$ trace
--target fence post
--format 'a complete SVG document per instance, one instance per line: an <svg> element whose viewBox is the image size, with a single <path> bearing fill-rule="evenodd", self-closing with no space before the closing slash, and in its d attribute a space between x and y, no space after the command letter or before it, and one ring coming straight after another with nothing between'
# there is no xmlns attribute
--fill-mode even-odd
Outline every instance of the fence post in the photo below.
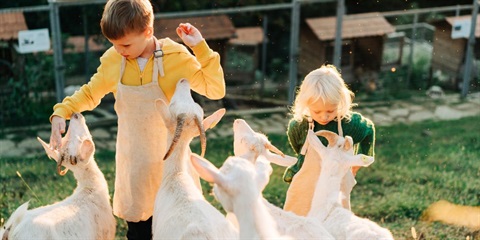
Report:
<svg viewBox="0 0 480 240"><path fill-rule="evenodd" d="M343 16L345 12L344 5L344 0L337 0L337 6L336 31L334 45L334 54L333 65L337 67L339 69L341 69L342 47L342 34Z"/></svg>
<svg viewBox="0 0 480 240"><path fill-rule="evenodd" d="M265 91L266 71L267 50L268 34L268 17L265 13L263 16L263 38L262 45L261 64L261 69L262 75L261 84L260 95L263 99L264 90Z"/></svg>
<svg viewBox="0 0 480 240"><path fill-rule="evenodd" d="M411 79L413 68L414 54L414 50L416 39L416 34L418 22L418 13L415 13L414 16L413 25L410 42L410 53L409 60L407 78L406 87L407 91L410 87Z"/></svg>
<svg viewBox="0 0 480 240"><path fill-rule="evenodd" d="M470 33L468 41L466 56L463 79L463 83L461 97L462 99L466 98L466 97L468 93L470 81L472 77L471 74L472 65L473 51L475 44L475 35L477 18L478 10L478 0L474 0L472 12L471 26Z"/></svg>
<svg viewBox="0 0 480 240"><path fill-rule="evenodd" d="M297 83L298 61L298 46L300 15L300 2L297 0L292 0L291 19L291 28L290 43L289 72L289 77L290 85L289 83L288 101L291 105L294 100L295 91Z"/></svg>
<svg viewBox="0 0 480 240"><path fill-rule="evenodd" d="M62 52L61 31L59 17L59 7L57 3L53 0L49 0L50 12L50 21L52 34L52 38L54 54L54 65L56 89L56 94L57 102L61 102L64 97L64 68Z"/></svg>

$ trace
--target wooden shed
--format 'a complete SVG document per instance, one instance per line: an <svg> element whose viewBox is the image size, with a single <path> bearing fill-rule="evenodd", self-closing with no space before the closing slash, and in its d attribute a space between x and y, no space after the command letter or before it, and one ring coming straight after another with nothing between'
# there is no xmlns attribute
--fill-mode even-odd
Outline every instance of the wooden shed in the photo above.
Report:
<svg viewBox="0 0 480 240"><path fill-rule="evenodd" d="M24 16L22 12L8 12L6 13L1 13L0 16L0 22L3 24L0 24L0 40L5 41L11 40L18 39L18 32L24 30L28 30L25 20Z"/></svg>
<svg viewBox="0 0 480 240"><path fill-rule="evenodd" d="M382 63L382 58L384 43L386 35L395 31L394 27L379 13L373 12L374 13L355 14L343 16L342 32L342 49L341 66L337 66L340 70L344 79L348 83L352 83L359 80L365 74L379 71ZM303 77L311 71L326 63L333 64L335 34L336 30L336 16L330 17L308 18L302 26L300 33L299 74Z"/></svg>
<svg viewBox="0 0 480 240"><path fill-rule="evenodd" d="M442 20L436 21L431 24L435 26L431 66L432 74L436 74L440 73L447 76L447 82L444 82L445 87L457 88L459 81L461 81L463 77L463 68L468 41L468 37L458 38L452 39L452 28L455 22L459 20L471 20L472 16L470 15L463 15L465 16L451 17L447 17ZM475 38L477 43L480 39L480 15L476 20ZM476 60L480 58L480 44L475 44L474 55Z"/></svg>
<svg viewBox="0 0 480 240"><path fill-rule="evenodd" d="M190 23L198 29L199 29L202 35L206 40L211 49L219 53L223 62L225 58L227 45L230 38L234 37L235 33L235 28L230 18L226 15L214 15L210 16L195 17L175 18L156 19L154 22L154 33L157 38L163 38L167 37L182 44L183 42L176 33L176 29L180 23Z"/></svg>
<svg viewBox="0 0 480 240"><path fill-rule="evenodd" d="M14 64L18 65L22 65L22 59L19 55L15 50L14 45L18 43L18 31L28 30L24 16L22 12L9 12L5 13L0 13L0 22L3 24L0 24L0 76L2 76L0 86L4 86L3 79L20 73L17 71L13 71L12 67Z"/></svg>
<svg viewBox="0 0 480 240"><path fill-rule="evenodd" d="M262 27L243 27L241 28L236 28L235 37L230 39L228 43L229 47L228 50L227 61L224 66L225 75L228 85L233 86L252 84L255 79L255 73L258 69L260 56L259 55L260 47L264 40L264 35ZM236 90L241 89L237 87ZM241 62L237 61L241 59Z"/></svg>

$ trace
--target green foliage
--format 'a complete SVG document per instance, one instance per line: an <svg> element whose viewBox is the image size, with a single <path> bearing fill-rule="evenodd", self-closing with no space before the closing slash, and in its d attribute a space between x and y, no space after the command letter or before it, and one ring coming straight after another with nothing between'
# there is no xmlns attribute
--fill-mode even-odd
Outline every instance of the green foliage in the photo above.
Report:
<svg viewBox="0 0 480 240"><path fill-rule="evenodd" d="M367 96L367 101L389 100L398 99L409 99L414 91L424 91L434 82L430 82L430 65L432 54L432 47L429 43L420 41L415 42L412 60L413 61L410 65L410 45L404 46L403 53L400 67L393 70L392 69L381 71L379 74L379 88ZM385 50L383 57L385 63L393 63L398 57L398 52L397 45L393 45Z"/></svg>
<svg viewBox="0 0 480 240"><path fill-rule="evenodd" d="M230 70L239 71L250 72L255 70L254 61L251 54L249 54L234 47L228 49L227 56L228 58L224 67L226 69Z"/></svg>
<svg viewBox="0 0 480 240"><path fill-rule="evenodd" d="M14 71L22 72L16 78L12 77L1 80L6 82L3 93L0 97L0 107L2 110L0 114L0 127L13 126L22 126L36 124L44 122L47 123L51 108L54 103L54 99L52 95L54 79L53 74L53 56L41 53L37 54L32 54L24 55L25 59L24 72L19 69L14 69Z"/></svg>

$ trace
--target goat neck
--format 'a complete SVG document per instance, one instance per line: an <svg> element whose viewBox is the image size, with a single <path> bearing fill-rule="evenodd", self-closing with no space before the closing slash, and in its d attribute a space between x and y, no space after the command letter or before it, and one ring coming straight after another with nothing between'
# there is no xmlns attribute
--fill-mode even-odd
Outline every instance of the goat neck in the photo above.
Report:
<svg viewBox="0 0 480 240"><path fill-rule="evenodd" d="M90 160L84 168L83 171L73 171L74 175L77 180L77 185L78 185L77 189L102 189L104 190L108 189L107 183L103 174L94 160L92 155Z"/></svg>
<svg viewBox="0 0 480 240"><path fill-rule="evenodd" d="M278 231L276 231L277 227L275 220L272 217L263 202L263 198L258 197L252 201L247 202L237 201L233 208L240 209L241 213L236 213L236 216L239 223L240 229L240 235L239 239L276 239L280 237Z"/></svg>
<svg viewBox="0 0 480 240"><path fill-rule="evenodd" d="M313 131L309 129L307 136L308 141L313 150L322 156L322 166L316 184L309 215L316 215L323 221L328 215L332 208L337 207L341 207L340 198L340 188L342 179L352 166L368 166L374 161L373 157L369 157L362 154L355 155L351 155L350 151L345 151L345 147L349 148L349 146L345 146L345 139L329 131L320 131L316 133L322 136L326 137L329 142L328 148L324 146Z"/></svg>

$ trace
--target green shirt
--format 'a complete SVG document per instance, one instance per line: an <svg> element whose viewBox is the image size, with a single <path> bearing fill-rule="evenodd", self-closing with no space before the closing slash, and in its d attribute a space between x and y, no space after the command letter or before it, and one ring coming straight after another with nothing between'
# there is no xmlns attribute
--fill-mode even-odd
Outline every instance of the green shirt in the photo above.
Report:
<svg viewBox="0 0 480 240"><path fill-rule="evenodd" d="M354 154L364 154L370 156L374 156L375 132L374 124L370 119L363 117L360 113L352 112L351 120L342 119L341 123L344 136L348 136L352 137L354 145ZM297 163L287 168L283 177L285 182L291 182L292 178L300 169L302 167L305 156L300 154L301 149L305 142L308 129L308 122L306 118L302 122L298 122L292 118L289 123L287 131L287 134L290 145L297 154L298 159ZM331 131L338 134L338 124L336 121L332 121L325 125L320 125L314 121L314 131L325 130ZM328 144L327 140L322 137L318 137L326 147Z"/></svg>

